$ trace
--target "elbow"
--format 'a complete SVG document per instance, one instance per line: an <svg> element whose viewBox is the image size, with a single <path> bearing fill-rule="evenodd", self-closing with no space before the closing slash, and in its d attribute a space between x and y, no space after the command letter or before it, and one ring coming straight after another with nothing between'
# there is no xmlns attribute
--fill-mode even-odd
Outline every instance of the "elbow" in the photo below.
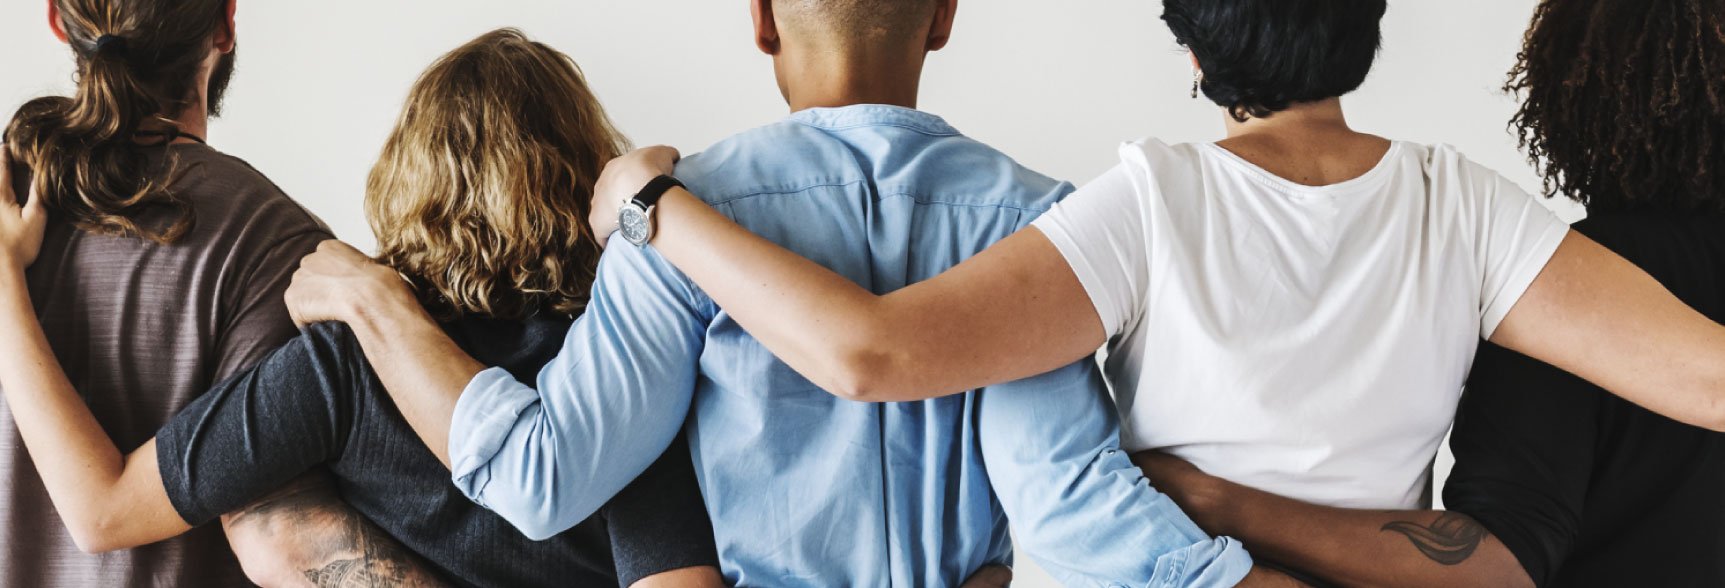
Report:
<svg viewBox="0 0 1725 588"><path fill-rule="evenodd" d="M871 350L858 350L845 353L835 361L835 368L830 371L832 378L827 388L835 396L848 401L870 403L894 401L891 378L894 373L893 360L889 353Z"/></svg>
<svg viewBox="0 0 1725 588"><path fill-rule="evenodd" d="M554 521L541 517L523 518L519 517L513 518L505 517L524 537L535 542L543 542L552 538L575 525L559 525Z"/></svg>
<svg viewBox="0 0 1725 588"><path fill-rule="evenodd" d="M123 548L114 544L95 538L74 534L73 539L74 543L81 552L90 555L98 555L120 550Z"/></svg>
<svg viewBox="0 0 1725 588"><path fill-rule="evenodd" d="M534 542L540 542L548 540L579 524L594 512L597 508L577 512L581 505L570 505L564 508L558 508L562 501L553 494L546 494L545 500L526 503L520 507L508 504L499 504L481 505L491 510L515 528L521 535Z"/></svg>
<svg viewBox="0 0 1725 588"><path fill-rule="evenodd" d="M562 532L556 525L548 524L541 524L535 521L528 521L527 524L517 524L516 527L525 537L534 542L542 542L548 540Z"/></svg>
<svg viewBox="0 0 1725 588"><path fill-rule="evenodd" d="M84 553L94 555L107 553L131 548L136 546L116 539L119 535L116 525L99 522L78 522L67 519L68 531L76 547Z"/></svg>

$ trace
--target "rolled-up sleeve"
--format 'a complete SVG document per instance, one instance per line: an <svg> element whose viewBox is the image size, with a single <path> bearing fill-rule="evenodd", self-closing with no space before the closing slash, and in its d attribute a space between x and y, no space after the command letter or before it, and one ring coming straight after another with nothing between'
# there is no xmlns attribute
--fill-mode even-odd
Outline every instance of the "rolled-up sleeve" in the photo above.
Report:
<svg viewBox="0 0 1725 588"><path fill-rule="evenodd" d="M983 391L978 422L981 445L988 474L1013 527L1020 547L1066 586L1231 587L1250 573L1253 561L1239 541L1206 535L1171 499L1155 490L1119 446L1119 427L1095 362L1087 360L1048 374L990 388Z"/></svg>
<svg viewBox="0 0 1725 588"><path fill-rule="evenodd" d="M698 294L684 276L650 250L620 244L609 249L602 259L587 311L575 322L559 355L539 373L536 390L498 369L482 372L468 384L454 411L449 450L454 483L469 498L503 517L529 537L543 540L586 520L652 464L680 433L691 403L705 330L714 312L710 301Z"/></svg>
<svg viewBox="0 0 1725 588"><path fill-rule="evenodd" d="M1547 586L1575 551L1592 482L1601 420L1601 406L1609 394L1574 376L1516 352L1483 342L1457 414L1451 444L1456 462L1443 491L1445 507L1477 519L1514 554L1537 586Z"/></svg>

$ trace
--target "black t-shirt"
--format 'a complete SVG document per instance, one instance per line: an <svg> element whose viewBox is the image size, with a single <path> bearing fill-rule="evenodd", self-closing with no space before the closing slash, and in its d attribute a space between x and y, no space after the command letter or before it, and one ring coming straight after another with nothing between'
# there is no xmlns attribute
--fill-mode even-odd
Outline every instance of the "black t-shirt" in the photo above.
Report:
<svg viewBox="0 0 1725 588"><path fill-rule="evenodd" d="M463 585L508 587L628 585L651 574L688 567L717 565L712 530L685 442L675 443L661 459L592 518L544 542L532 542L497 515L474 504L456 489L448 472L411 429L391 401L349 328L334 323L316 325L254 368L224 382L195 401L158 433L158 466L173 506L188 523L199 526L241 507L318 466L327 466L336 478L342 497L354 508L450 579ZM444 326L456 343L482 363L503 367L523 381L534 381L538 369L556 356L571 322L560 319L538 319L522 322L467 320Z"/></svg>
<svg viewBox="0 0 1725 588"><path fill-rule="evenodd" d="M1443 494L1447 508L1473 516L1504 542L1539 586L1596 586L1725 587L1725 435L1685 425L1649 412L1555 368L1487 343L1480 351L1458 413L1452 444L1457 463ZM1645 269L1685 302L1714 320L1725 320L1725 217L1615 215L1595 217L1575 228Z"/></svg>

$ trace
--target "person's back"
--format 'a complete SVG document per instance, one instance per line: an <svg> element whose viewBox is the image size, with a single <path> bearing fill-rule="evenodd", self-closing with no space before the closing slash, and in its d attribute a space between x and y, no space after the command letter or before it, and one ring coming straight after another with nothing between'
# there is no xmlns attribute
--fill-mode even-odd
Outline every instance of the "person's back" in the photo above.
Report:
<svg viewBox="0 0 1725 588"><path fill-rule="evenodd" d="M953 472L980 471L982 458L972 419L978 400L974 393L915 403L865 404L837 399L793 372L714 306L696 394L691 439L707 496L716 521L760 521L755 526L715 525L720 551L757 569L784 568L785 576L732 578L750 585L777 585L818 580L816 570L792 568L797 561L860 562L855 553L895 554L903 537L925 537L926 562L885 557L888 569L844 569L841 577L902 585L953 585L969 570L936 566L969 563L970 569L1005 559L1009 551L1005 520L986 479L953 478ZM784 122L733 137L681 163L677 174L692 190L747 228L882 294L939 274L1021 228L1070 190L1070 186L1027 170L996 150L964 137L932 114L891 106L865 105L801 111ZM855 529L843 536L809 542L807 535L832 521L848 521ZM765 459L776 476L763 480L756 470L732 467ZM762 455L762 447L802 447L800 452ZM884 492L855 494L834 487L880 488ZM944 528L921 528L931 521L944 521Z"/></svg>
<svg viewBox="0 0 1725 588"><path fill-rule="evenodd" d="M1482 345L1456 419L1452 441L1456 462L1444 492L1446 507L1473 517L1512 553L1534 585L1570 588L1620 586L1725 586L1725 434L1681 423L1624 400L1580 378L1494 344ZM1718 146L1725 137L1725 106L1710 98L1725 90L1725 80L1709 74L1725 63L1725 40L1709 32L1725 25L1725 15L1714 7L1672 0L1582 2L1541 1L1507 88L1524 99L1512 124L1526 149L1540 165L1549 193L1587 205L1588 217L1573 228L1640 267L1689 306L1714 321L1725 320L1725 176L1718 174ZM1574 68L1576 55L1585 56L1600 67ZM1602 344L1585 338L1570 345Z"/></svg>
<svg viewBox="0 0 1725 588"><path fill-rule="evenodd" d="M1453 442L1457 466L1445 489L1445 505L1481 520L1519 559L1539 586L1579 587L1632 585L1711 586L1725 582L1725 564L1716 551L1725 543L1725 436L1655 414L1571 375L1511 351L1484 344L1458 415ZM1575 229L1648 271L1679 298L1713 320L1725 320L1725 218L1715 214L1602 214L1576 224Z"/></svg>
<svg viewBox="0 0 1725 588"><path fill-rule="evenodd" d="M259 360L297 333L280 300L299 258L330 236L322 224L246 163L196 143L157 148L148 161L157 166L168 150L182 173L174 184L175 192L194 212L198 223L171 246L133 237L94 234L57 220L52 222L39 260L28 272L33 302L58 358L102 425L121 448L132 448L151 438L172 415L217 382ZM9 481L0 491L0 584L7 586L165 585L224 586L245 582L219 526L201 528L178 539L140 549L97 556L82 554L65 530L24 448L9 410L0 414L0 471Z"/></svg>
<svg viewBox="0 0 1725 588"><path fill-rule="evenodd" d="M413 584L419 577L402 576L403 567L419 561L441 581L464 586L532 587L626 585L679 570L717 575L711 534L686 447L678 444L593 516L548 540L530 541L499 516L471 502L447 481L449 470L418 438L385 390L349 326L321 322L256 366L204 393L156 434L160 482L177 517L194 526L214 521L316 468L327 468L346 503L388 537L368 538L364 566L342 557L301 562L294 572L325 586L368 574ZM627 148L571 58L512 29L489 32L439 58L415 83L367 183L365 209L380 246L378 257L415 285L452 340L464 351L520 377L529 377L558 355L573 316L582 312L601 249L585 223L591 186L603 164ZM475 161L475 172L424 171L417 162L462 158ZM575 224L551 232L519 219L561 219ZM273 510L267 505L244 510L236 518Z"/></svg>
<svg viewBox="0 0 1725 588"><path fill-rule="evenodd" d="M685 431L714 528L725 581L739 585L952 586L1011 556L1007 517L1021 532L1020 545L1066 584L1232 586L1253 570L1239 542L1209 537L1147 483L1122 451L1098 368L1088 357L1041 375L933 401L882 405L835 398L779 360L662 257L640 245L652 219L620 216L629 244L614 240L601 262L588 308L532 389L511 373L442 355L450 350L400 310L400 288L373 268L335 275L328 270L363 262L350 255L315 255L294 307L299 316L351 320L323 304L355 293L353 275L387 293L365 296L370 311L389 318L357 321L369 357L396 365L382 379L405 413L425 402L454 403L447 443L454 481L467 495L535 537L553 536L589 516ZM736 136L684 161L679 175L720 210L774 241L881 293L939 274L1020 229L1070 191L1070 186L1029 171L997 151L965 138L939 118L914 109L923 58L946 41L955 3L918 0L755 1L757 43L774 58L792 116L787 120ZM388 334L407 331L439 348L427 354L398 346ZM635 199L648 207L676 183L661 177ZM458 396L446 387L466 382Z"/></svg>
<svg viewBox="0 0 1725 588"><path fill-rule="evenodd" d="M109 436L127 450L144 442L175 412L214 383L256 361L297 333L281 301L298 259L330 235L321 223L250 166L202 145L209 114L216 112L233 69L233 27L227 3L217 0L171 3L58 0L48 3L50 25L78 57L77 95L36 99L21 108L6 132L11 153L29 172L30 185L14 187L42 198L54 215L40 259L27 273L33 301L53 349ZM0 491L0 586L164 585L229 586L246 581L219 528L200 529L178 540L135 551L84 555L62 524L29 457L8 408L0 418L0 471L9 481Z"/></svg>

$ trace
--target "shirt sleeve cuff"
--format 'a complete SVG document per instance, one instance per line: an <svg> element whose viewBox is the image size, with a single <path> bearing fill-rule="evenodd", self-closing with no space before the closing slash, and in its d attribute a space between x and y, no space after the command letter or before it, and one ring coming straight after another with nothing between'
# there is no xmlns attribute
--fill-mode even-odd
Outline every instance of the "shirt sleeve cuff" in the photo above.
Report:
<svg viewBox="0 0 1725 588"><path fill-rule="evenodd" d="M480 373L466 386L456 404L451 425L448 451L452 467L452 480L461 492L476 503L486 506L480 497L490 479L490 462L501 450L506 440L526 411L541 401L537 391L519 382L508 372L500 368L492 368Z"/></svg>
<svg viewBox="0 0 1725 588"><path fill-rule="evenodd" d="M1158 559L1155 573L1149 585L1152 588L1229 588L1237 585L1249 575L1254 565L1253 560L1240 542L1229 537L1222 537L1163 555Z"/></svg>

